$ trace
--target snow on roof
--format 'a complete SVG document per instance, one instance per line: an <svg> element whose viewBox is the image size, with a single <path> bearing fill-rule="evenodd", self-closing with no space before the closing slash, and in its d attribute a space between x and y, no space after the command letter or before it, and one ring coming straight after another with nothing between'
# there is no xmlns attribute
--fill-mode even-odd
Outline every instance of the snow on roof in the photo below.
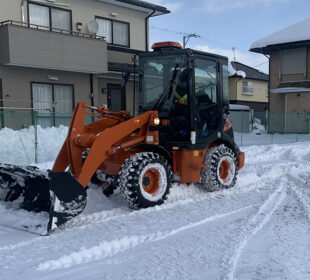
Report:
<svg viewBox="0 0 310 280"><path fill-rule="evenodd" d="M241 76L242 78L246 78L246 73L243 71L237 71L232 64L230 60L228 63L228 75L229 77L236 76Z"/></svg>
<svg viewBox="0 0 310 280"><path fill-rule="evenodd" d="M309 18L305 20L288 27L270 35L262 39L257 41L252 44L250 49L259 49L267 47L267 46L287 43L310 40L310 18Z"/></svg>

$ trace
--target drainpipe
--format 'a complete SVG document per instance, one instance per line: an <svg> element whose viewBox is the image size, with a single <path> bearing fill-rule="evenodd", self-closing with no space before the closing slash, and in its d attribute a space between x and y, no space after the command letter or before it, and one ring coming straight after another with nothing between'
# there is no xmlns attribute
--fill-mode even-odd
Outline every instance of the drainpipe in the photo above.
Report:
<svg viewBox="0 0 310 280"><path fill-rule="evenodd" d="M285 125L284 130L285 135L287 131L287 93L285 93L285 121L284 119L285 124L283 125Z"/></svg>
<svg viewBox="0 0 310 280"><path fill-rule="evenodd" d="M94 97L93 82L93 74L90 74L90 94L91 102L91 106L94 107Z"/></svg>
<svg viewBox="0 0 310 280"><path fill-rule="evenodd" d="M145 19L145 37L146 35L145 40L145 48L148 53L149 48L148 46L149 42L148 41L149 33L148 22L149 18L153 16L155 14L156 10L153 10Z"/></svg>
<svg viewBox="0 0 310 280"><path fill-rule="evenodd" d="M22 23L25 23L25 7L24 6L25 0L22 0L21 3L21 13Z"/></svg>

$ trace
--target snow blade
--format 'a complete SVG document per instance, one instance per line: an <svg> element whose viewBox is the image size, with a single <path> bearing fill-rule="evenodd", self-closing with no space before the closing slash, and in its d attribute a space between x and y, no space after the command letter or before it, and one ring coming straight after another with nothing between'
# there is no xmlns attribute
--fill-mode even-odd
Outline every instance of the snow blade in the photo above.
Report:
<svg viewBox="0 0 310 280"><path fill-rule="evenodd" d="M40 212L43 211L49 212L50 207L49 180L47 174L42 172L36 167L28 166L30 167L21 167L13 165L0 164L0 200L8 202L12 202L12 206L30 211Z"/></svg>
<svg viewBox="0 0 310 280"><path fill-rule="evenodd" d="M87 194L85 188L67 172L54 172L52 171L44 172L33 166L24 167L5 164L0 164L0 200L10 203L10 207L18 209L23 209L28 211L39 212L49 212L49 219L45 225L47 224L47 233L55 229L81 213L85 208L87 201Z"/></svg>
<svg viewBox="0 0 310 280"><path fill-rule="evenodd" d="M56 172L50 171L49 173L50 183L49 181L50 186L51 204L49 215L49 219L47 231L49 232L55 229L73 218L81 213L84 209L86 205L87 201L87 196L86 189L67 172Z"/></svg>

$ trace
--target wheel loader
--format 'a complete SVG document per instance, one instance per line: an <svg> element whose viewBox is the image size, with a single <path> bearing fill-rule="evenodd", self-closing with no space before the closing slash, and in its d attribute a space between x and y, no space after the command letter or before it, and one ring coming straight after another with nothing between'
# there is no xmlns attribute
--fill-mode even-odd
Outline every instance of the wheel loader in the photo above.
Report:
<svg viewBox="0 0 310 280"><path fill-rule="evenodd" d="M0 169L0 199L9 202L16 207L32 211L49 211L48 233L82 212L87 202L87 187L90 182L104 188L105 194L111 194L117 186L129 207L137 209L163 204L173 183L196 183L207 191L214 191L231 187L235 184L237 172L243 167L245 157L234 141L232 123L228 117L229 111L228 82L228 58L221 56L189 49L183 49L179 43L170 42L154 43L152 52L144 53L139 56L139 113L134 116L126 111L113 111L103 107L97 108L81 102L76 105L66 139L59 153L52 169L44 173L35 167L24 167L1 164ZM91 115L95 121L85 125L85 117Z"/></svg>

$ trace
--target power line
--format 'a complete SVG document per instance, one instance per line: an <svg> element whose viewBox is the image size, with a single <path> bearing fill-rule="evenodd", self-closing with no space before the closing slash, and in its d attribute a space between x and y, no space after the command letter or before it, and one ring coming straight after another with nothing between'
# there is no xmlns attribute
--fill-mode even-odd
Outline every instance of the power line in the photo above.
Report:
<svg viewBox="0 0 310 280"><path fill-rule="evenodd" d="M236 50L237 50L248 53L248 50L242 50L244 49L234 47L222 42L216 41L218 40L211 39L205 36L201 36L201 34L197 39L203 42L214 43L212 44L220 45L228 49L230 49L234 48L236 52ZM167 28L163 28L155 26L150 26L150 29L154 29L159 30L163 32L173 33L174 34L183 36L187 36L188 34L184 32L171 29ZM269 62L267 61L255 66L250 66L253 68L255 68L265 64Z"/></svg>

